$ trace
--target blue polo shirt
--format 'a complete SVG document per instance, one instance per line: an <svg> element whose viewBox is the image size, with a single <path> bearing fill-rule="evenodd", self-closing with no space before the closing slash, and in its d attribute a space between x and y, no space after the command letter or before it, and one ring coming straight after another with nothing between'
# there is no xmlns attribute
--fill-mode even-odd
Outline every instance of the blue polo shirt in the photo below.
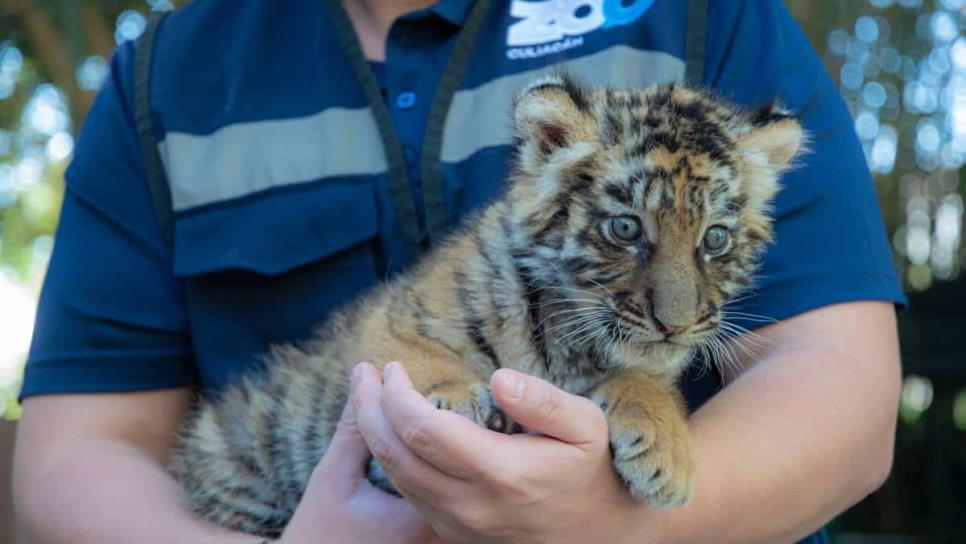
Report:
<svg viewBox="0 0 966 544"><path fill-rule="evenodd" d="M373 115L319 0L211 0L193 3L166 18L159 28L151 68L150 107L167 176L175 221L172 246L165 243L149 197L133 114L133 44L123 43L112 57L111 72L88 117L67 175L62 215L42 296L22 394L147 390L191 385L213 391L255 364L271 344L305 339L332 309L413 264L405 251L387 178L387 160ZM767 251L760 279L735 311L778 320L832 303L859 300L902 301L870 176L847 109L801 30L778 0L711 2L703 83L732 100L752 107L777 98L799 114L812 139L811 152L785 177L775 210L777 238ZM495 2L476 41L442 129L441 165L444 212L449 226L502 194L513 140L509 114L511 96L525 83L554 68L563 68L589 83L631 87L683 79L687 1L674 0L597 0L567 11L558 0ZM448 57L472 4L467 0L446 0L400 19L391 28L380 72L385 100L405 157L418 214L423 215L420 155L434 94ZM721 387L716 373L693 372L681 380L692 409ZM752 330L763 322L738 318L735 322Z"/></svg>

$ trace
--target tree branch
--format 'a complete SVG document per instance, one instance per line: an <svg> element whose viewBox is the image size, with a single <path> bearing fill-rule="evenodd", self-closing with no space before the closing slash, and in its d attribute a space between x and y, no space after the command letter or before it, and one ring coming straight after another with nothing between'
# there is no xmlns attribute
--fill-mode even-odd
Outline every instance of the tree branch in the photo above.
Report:
<svg viewBox="0 0 966 544"><path fill-rule="evenodd" d="M115 46L114 35L110 25L106 21L101 11L95 3L91 2L84 2L81 7L81 22L89 49L95 54L99 55L108 60Z"/></svg>

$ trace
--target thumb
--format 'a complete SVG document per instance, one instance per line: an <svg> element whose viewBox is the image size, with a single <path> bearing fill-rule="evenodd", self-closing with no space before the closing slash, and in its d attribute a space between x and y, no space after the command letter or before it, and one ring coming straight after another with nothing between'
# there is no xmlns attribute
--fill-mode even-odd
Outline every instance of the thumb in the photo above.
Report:
<svg viewBox="0 0 966 544"><path fill-rule="evenodd" d="M600 408L589 399L567 393L544 380L523 373L508 369L499 369L491 376L491 391L497 403L508 416L531 431L546 435L571 444L578 445L595 444L607 440L608 433L606 420Z"/></svg>
<svg viewBox="0 0 966 544"><path fill-rule="evenodd" d="M349 481L354 482L361 478L369 457L368 449L359 430L351 401L347 402L335 429L325 454L318 466L316 472L326 480L330 482L337 481Z"/></svg>

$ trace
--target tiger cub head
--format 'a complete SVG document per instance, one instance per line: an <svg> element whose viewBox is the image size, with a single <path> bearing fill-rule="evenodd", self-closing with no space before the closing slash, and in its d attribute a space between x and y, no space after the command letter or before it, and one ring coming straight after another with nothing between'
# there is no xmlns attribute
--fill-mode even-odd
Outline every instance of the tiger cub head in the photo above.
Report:
<svg viewBox="0 0 966 544"><path fill-rule="evenodd" d="M516 100L513 113L519 145L508 206L520 233L518 257L547 300L554 300L558 312L545 312L559 345L607 350L610 360L623 361L660 360L668 367L653 370L679 372L696 349L712 347L727 327L725 305L753 280L757 260L772 235L770 204L779 188L778 179L804 147L804 131L794 118L776 106L750 112L707 93L675 85L653 86L643 90L586 89L567 77L553 77L529 86Z"/></svg>

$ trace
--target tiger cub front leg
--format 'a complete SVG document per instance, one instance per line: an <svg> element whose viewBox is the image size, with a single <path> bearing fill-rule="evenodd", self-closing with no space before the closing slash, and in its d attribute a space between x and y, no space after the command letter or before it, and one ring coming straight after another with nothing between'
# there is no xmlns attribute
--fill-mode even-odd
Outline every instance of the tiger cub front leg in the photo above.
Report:
<svg viewBox="0 0 966 544"><path fill-rule="evenodd" d="M614 374L592 392L591 397L605 412L609 427L609 437L616 470L623 480L634 498L646 501L654 507L670 507L685 505L692 495L693 466L687 420L681 395L672 385L640 371L626 370Z"/></svg>

